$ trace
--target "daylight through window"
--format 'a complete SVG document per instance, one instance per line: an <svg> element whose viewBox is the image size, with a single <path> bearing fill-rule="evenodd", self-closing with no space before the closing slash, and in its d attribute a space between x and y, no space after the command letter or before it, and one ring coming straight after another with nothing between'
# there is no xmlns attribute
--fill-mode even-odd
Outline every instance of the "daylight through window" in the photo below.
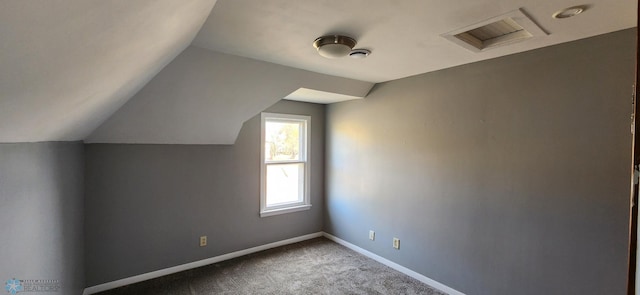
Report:
<svg viewBox="0 0 640 295"><path fill-rule="evenodd" d="M310 208L308 192L309 166L309 146L308 131L310 127L310 116L262 113L262 120L261 206L260 216L266 216L308 209Z"/></svg>

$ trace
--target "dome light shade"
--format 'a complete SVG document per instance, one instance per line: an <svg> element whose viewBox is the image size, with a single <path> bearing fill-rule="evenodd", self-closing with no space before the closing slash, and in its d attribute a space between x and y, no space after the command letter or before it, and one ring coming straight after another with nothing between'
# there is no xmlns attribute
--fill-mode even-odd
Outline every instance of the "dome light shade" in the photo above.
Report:
<svg viewBox="0 0 640 295"><path fill-rule="evenodd" d="M319 37L314 41L313 45L318 51L320 55L326 58L337 58L346 56L350 53L352 49L356 44L355 39L346 36L336 35L329 35L327 36Z"/></svg>

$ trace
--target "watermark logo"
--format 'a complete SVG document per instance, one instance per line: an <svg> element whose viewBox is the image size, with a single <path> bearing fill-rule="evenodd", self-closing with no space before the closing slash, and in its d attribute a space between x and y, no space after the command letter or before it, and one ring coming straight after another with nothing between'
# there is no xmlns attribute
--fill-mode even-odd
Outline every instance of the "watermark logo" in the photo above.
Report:
<svg viewBox="0 0 640 295"><path fill-rule="evenodd" d="M23 291L23 287L20 281L14 278L12 279L11 279L6 282L6 288L5 286L6 291L10 293L11 294L15 294L21 291Z"/></svg>
<svg viewBox="0 0 640 295"><path fill-rule="evenodd" d="M57 280L20 280L13 278L6 281L5 290L10 294L24 293L33 292L57 292L61 290L61 283Z"/></svg>

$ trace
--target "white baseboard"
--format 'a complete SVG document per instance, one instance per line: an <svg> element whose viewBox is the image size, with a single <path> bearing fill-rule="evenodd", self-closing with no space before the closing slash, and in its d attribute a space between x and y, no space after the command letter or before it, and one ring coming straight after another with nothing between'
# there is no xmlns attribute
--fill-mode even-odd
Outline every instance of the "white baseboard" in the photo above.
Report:
<svg viewBox="0 0 640 295"><path fill-rule="evenodd" d="M323 236L324 232L319 232L310 234L271 243L234 252L197 261L172 267L159 270L114 281L90 287L84 289L83 295L88 295L143 281L156 278L167 275L211 264L226 260L277 247L299 242L306 240Z"/></svg>
<svg viewBox="0 0 640 295"><path fill-rule="evenodd" d="M306 240L323 236L333 241L392 268L451 295L465 295L465 294L436 281L389 260L359 247L346 241L324 232L319 232L275 242L238 251L193 262L138 275L90 287L84 289L83 295L88 295L112 289L119 287L144 281L179 272L211 264L262 251L277 247L299 242Z"/></svg>
<svg viewBox="0 0 640 295"><path fill-rule="evenodd" d="M324 237L353 250L363 255L375 260L392 268L398 271L416 279L424 283L451 295L465 295L465 294L416 272L380 256L357 246L339 238L327 233L323 233Z"/></svg>

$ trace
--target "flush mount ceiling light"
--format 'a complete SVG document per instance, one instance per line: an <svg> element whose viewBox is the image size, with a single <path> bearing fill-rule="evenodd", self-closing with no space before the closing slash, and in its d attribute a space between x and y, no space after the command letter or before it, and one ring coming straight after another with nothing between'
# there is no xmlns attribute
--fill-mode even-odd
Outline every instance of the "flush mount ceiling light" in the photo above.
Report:
<svg viewBox="0 0 640 295"><path fill-rule="evenodd" d="M553 18L560 19L562 19L572 17L577 15L585 11L588 7L583 5L584 6L576 6L564 9L557 12L553 14Z"/></svg>
<svg viewBox="0 0 640 295"><path fill-rule="evenodd" d="M350 53L352 49L356 44L356 40L350 37L339 35L328 35L317 38L314 42L313 45L318 51L320 55L326 58L337 58L346 56Z"/></svg>

